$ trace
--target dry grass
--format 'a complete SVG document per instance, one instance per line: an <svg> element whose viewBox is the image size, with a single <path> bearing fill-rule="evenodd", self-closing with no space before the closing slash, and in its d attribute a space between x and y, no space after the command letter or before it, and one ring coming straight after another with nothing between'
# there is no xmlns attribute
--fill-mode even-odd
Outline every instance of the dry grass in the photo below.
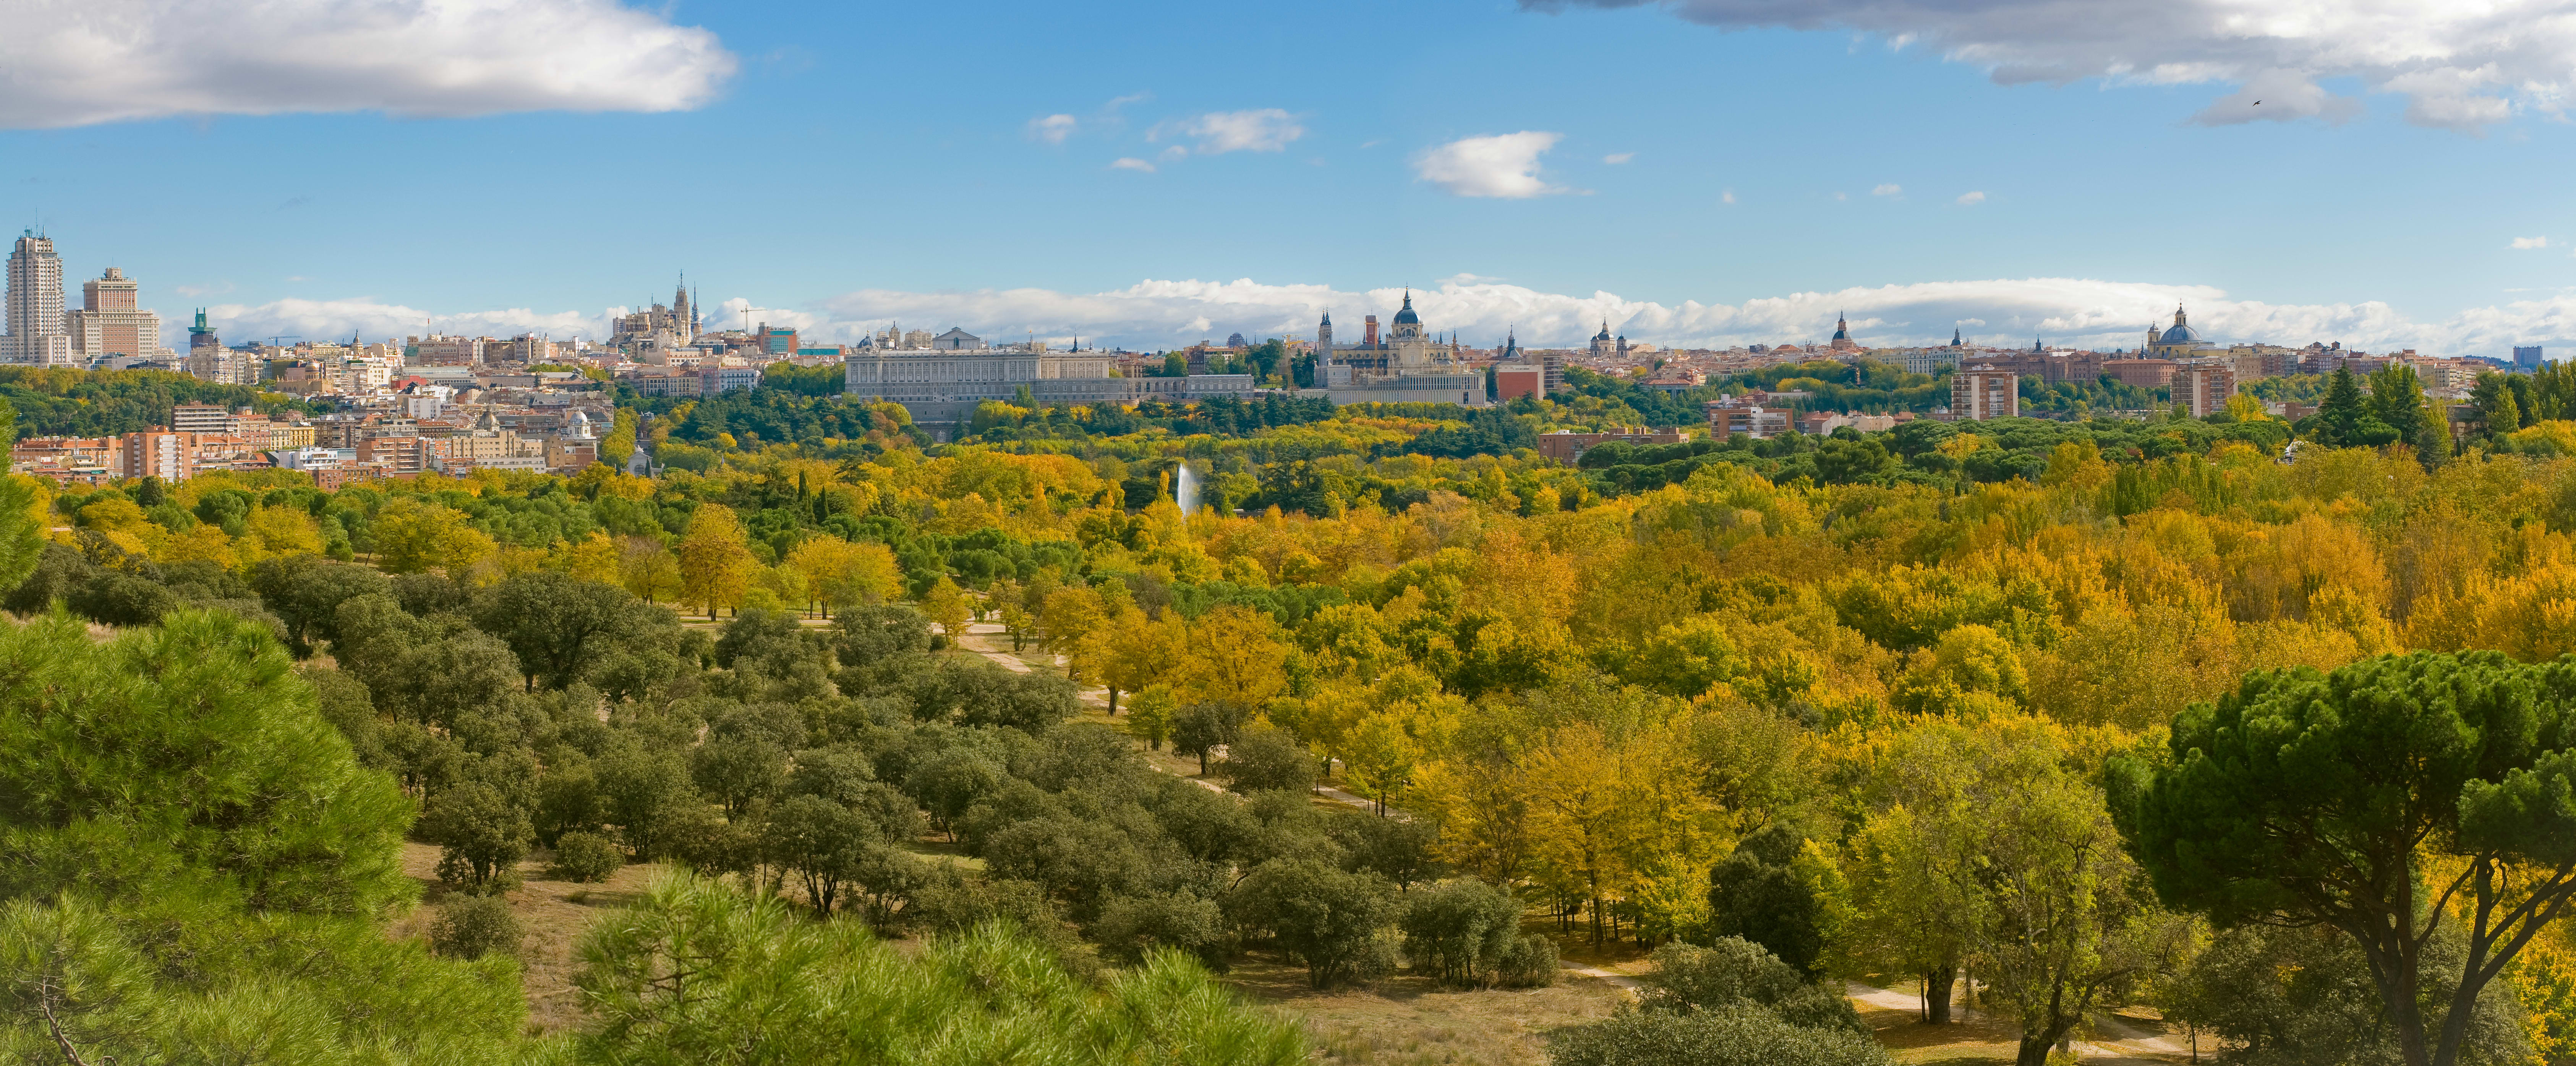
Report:
<svg viewBox="0 0 2576 1066"><path fill-rule="evenodd" d="M1571 976L1554 987L1525 990L1442 991L1425 978L1403 976L1380 981L1370 987L1315 991L1307 987L1304 969L1267 952L1253 952L1238 962L1225 981L1254 1000L1296 1015L1312 1035L1318 1062L1417 1066L1457 1063L1539 1066L1545 1062L1545 1033L1605 1017L1614 1011L1624 995L1601 981Z"/></svg>
<svg viewBox="0 0 2576 1066"><path fill-rule="evenodd" d="M631 864L599 884L580 884L551 878L547 869L552 854L540 850L519 865L525 884L505 896L526 934L520 952L523 988L530 1005L531 1033L562 1032L578 1026L582 1021L573 980L578 968L573 951L581 934L599 914L631 902L663 867L659 864ZM445 895L434 874L441 849L433 845L405 842L402 856L405 873L424 884L423 905L393 925L389 933L396 937L425 937L437 902Z"/></svg>

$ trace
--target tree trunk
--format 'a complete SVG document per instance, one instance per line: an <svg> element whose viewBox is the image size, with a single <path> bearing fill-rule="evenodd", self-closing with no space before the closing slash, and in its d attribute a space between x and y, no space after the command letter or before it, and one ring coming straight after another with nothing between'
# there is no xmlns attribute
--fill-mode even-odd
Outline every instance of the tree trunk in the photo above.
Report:
<svg viewBox="0 0 2576 1066"><path fill-rule="evenodd" d="M1107 703L1108 715L1114 717L1117 712L1117 704L1119 691L1115 686L1106 687L1108 699Z"/></svg>
<svg viewBox="0 0 2576 1066"><path fill-rule="evenodd" d="M2024 1035L2019 1042L2015 1063L2019 1066L2047 1066L2049 1055L2055 1042L2053 1039Z"/></svg>
<svg viewBox="0 0 2576 1066"><path fill-rule="evenodd" d="M1951 1006L1955 968L1945 967L1924 975L1927 1022L1934 1025L1948 1024L1951 1020Z"/></svg>

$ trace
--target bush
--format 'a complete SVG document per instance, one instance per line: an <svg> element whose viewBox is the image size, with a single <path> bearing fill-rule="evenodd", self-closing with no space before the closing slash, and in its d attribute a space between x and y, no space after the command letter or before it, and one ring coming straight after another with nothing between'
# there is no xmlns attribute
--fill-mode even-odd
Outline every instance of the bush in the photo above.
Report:
<svg viewBox="0 0 2576 1066"><path fill-rule="evenodd" d="M1792 1025L1821 1029L1840 1029L1866 1037L1870 1032L1847 998L1831 987L1807 981L1799 972L1756 944L1734 937L1722 937L1706 948L1680 942L1666 944L1651 955L1656 970L1642 979L1647 986L1639 1005L1649 1012L1682 1013L1722 1010L1741 1005L1765 1008Z"/></svg>
<svg viewBox="0 0 2576 1066"><path fill-rule="evenodd" d="M511 957L516 957L523 933L507 902L496 896L463 897L442 907L430 930L432 950L440 956L471 961L496 952Z"/></svg>
<svg viewBox="0 0 2576 1066"><path fill-rule="evenodd" d="M1648 1011L1624 1011L1602 1022L1560 1030L1552 1037L1548 1055L1554 1066L1881 1066L1891 1059L1870 1037L1844 1031L1811 1029L1792 1025L1759 1007L1739 1006L1684 1014Z"/></svg>
<svg viewBox="0 0 2576 1066"><path fill-rule="evenodd" d="M619 846L604 837L588 832L574 831L565 833L556 842L554 870L565 879L583 883L604 881L625 865L625 854Z"/></svg>
<svg viewBox="0 0 2576 1066"><path fill-rule="evenodd" d="M1226 927L1216 902L1181 893L1122 897L1111 899L1089 934L1111 956L1128 965L1138 964L1156 948L1168 948L1188 953L1217 970L1234 949L1234 939Z"/></svg>

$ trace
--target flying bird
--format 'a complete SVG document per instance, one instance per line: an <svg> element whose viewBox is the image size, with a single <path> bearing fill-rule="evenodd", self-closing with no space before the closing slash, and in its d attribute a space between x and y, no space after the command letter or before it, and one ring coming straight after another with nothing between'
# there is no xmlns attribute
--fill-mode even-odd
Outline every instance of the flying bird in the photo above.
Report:
<svg viewBox="0 0 2576 1066"><path fill-rule="evenodd" d="M2259 106L2262 101L2258 100L2254 101L2252 106Z"/></svg>

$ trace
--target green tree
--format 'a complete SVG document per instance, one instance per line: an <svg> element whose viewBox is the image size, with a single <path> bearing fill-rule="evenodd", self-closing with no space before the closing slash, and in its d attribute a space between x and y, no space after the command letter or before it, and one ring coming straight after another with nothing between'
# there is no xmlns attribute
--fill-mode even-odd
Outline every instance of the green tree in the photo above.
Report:
<svg viewBox="0 0 2576 1066"><path fill-rule="evenodd" d="M2255 923L2329 925L2351 938L2365 960L2409 1066L2447 1066L2459 1060L2478 996L2576 893L2576 755L2567 732L2569 707L2576 704L2576 669L2565 663L2525 666L2495 652L2427 653L2367 660L2324 674L2310 668L2250 674L2234 693L2176 716L2166 765L2117 764L2123 789L2135 795L2131 845L2168 903L2207 914L2222 929ZM2459 979L2443 997L2428 978L2428 951L2450 925L2463 938Z"/></svg>
<svg viewBox="0 0 2576 1066"><path fill-rule="evenodd" d="M1226 900L1229 914L1239 925L1267 931L1284 950L1307 967L1312 988L1328 988L1348 979L1373 977L1386 971L1394 960L1384 931L1398 916L1390 885L1376 875L1348 873L1314 859L1276 859L1256 867Z"/></svg>
<svg viewBox="0 0 2576 1066"><path fill-rule="evenodd" d="M580 945L580 985L596 1024L576 1041L578 1061L626 1066L725 1066L833 1062L1181 1062L1211 1066L1294 1066L1306 1060L1305 1041L1296 1023L1244 1005L1185 956L1163 950L1095 985L1069 972L1050 948L1001 921L939 938L919 953L901 952L869 935L860 922L799 922L775 899L751 899L712 881L681 874L658 881L633 908L592 928Z"/></svg>
<svg viewBox="0 0 2576 1066"><path fill-rule="evenodd" d="M373 567L329 561L308 555L287 555L260 561L251 571L251 585L269 611L286 624L288 648L299 658L312 654L313 645L337 640L337 613L341 604L358 596L393 593L390 581Z"/></svg>
<svg viewBox="0 0 2576 1066"><path fill-rule="evenodd" d="M1315 762L1293 735L1273 727L1257 726L1243 732L1229 747L1229 753L1217 770L1238 793L1270 789L1304 792L1312 790L1316 768Z"/></svg>
<svg viewBox="0 0 2576 1066"><path fill-rule="evenodd" d="M477 626L501 639L515 655L526 678L526 688L560 689L581 678L623 635L652 633L657 624L671 621L671 612L653 609L618 587L579 579L554 571L533 571L509 576L475 600L474 616Z"/></svg>
<svg viewBox="0 0 2576 1066"><path fill-rule="evenodd" d="M1410 895L1397 922L1404 935L1404 950L1412 966L1447 986L1464 988L1489 986L1522 987L1551 983L1555 962L1552 944L1519 932L1521 905L1510 893L1472 878L1461 878Z"/></svg>
<svg viewBox="0 0 2576 1066"><path fill-rule="evenodd" d="M422 838L443 847L438 873L442 881L473 894L486 894L515 887L518 880L513 868L532 844L534 832L526 811L509 801L499 790L479 782L469 782L439 791L429 804L419 826Z"/></svg>
<svg viewBox="0 0 2576 1066"><path fill-rule="evenodd" d="M1784 823L1774 823L1745 838L1728 857L1710 869L1709 901L1712 931L1718 936L1735 937L1759 945L1798 972L1812 978L1823 971L1825 950L1824 907L1813 886L1792 867L1806 843L1802 834Z"/></svg>
<svg viewBox="0 0 2576 1066"><path fill-rule="evenodd" d="M317 711L315 694L267 628L227 613L182 610L155 628L126 631L105 642L91 639L80 622L59 615L0 630L0 792L0 896L40 895L75 886L112 898L186 886L199 896L262 910L371 914L412 891L396 860L411 808L390 777L360 768L343 738Z"/></svg>
<svg viewBox="0 0 2576 1066"><path fill-rule="evenodd" d="M2509 386L2509 375L2493 373L2483 373L2477 376L2471 391L2470 401L2480 413L2486 439L2492 441L2521 428L2522 417L2515 393Z"/></svg>

